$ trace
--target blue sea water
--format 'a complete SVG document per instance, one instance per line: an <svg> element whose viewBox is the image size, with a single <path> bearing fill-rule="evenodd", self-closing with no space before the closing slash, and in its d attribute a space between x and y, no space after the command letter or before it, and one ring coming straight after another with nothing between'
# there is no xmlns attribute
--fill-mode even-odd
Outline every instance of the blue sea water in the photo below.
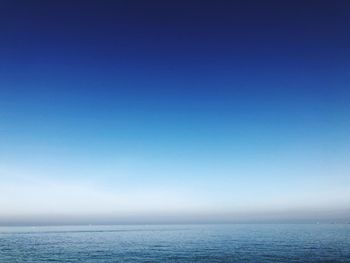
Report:
<svg viewBox="0 0 350 263"><path fill-rule="evenodd" d="M350 224L234 224L232 225L145 225L123 226L75 226L53 227L0 227L0 262L86 262L90 263L97 262L252 262L350 262Z"/></svg>

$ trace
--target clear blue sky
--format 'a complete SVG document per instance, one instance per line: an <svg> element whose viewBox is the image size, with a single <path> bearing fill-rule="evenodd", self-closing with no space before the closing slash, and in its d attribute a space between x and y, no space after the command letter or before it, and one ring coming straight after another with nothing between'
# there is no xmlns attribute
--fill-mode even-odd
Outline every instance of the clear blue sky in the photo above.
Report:
<svg viewBox="0 0 350 263"><path fill-rule="evenodd" d="M73 1L1 1L0 10L0 223L35 223L172 222L334 220L349 220L350 214L350 3L346 1L216 1L205 3L198 1Z"/></svg>

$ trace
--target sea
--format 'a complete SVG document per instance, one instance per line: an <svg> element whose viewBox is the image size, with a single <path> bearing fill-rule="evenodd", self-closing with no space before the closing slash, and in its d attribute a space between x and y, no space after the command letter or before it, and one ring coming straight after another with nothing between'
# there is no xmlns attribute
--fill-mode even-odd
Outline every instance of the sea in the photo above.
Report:
<svg viewBox="0 0 350 263"><path fill-rule="evenodd" d="M350 262L350 224L220 224L210 225L124 225L102 226L71 226L29 227L0 227L0 263L23 262L82 262L93 263L101 262L105 263L112 262L254 262Z"/></svg>

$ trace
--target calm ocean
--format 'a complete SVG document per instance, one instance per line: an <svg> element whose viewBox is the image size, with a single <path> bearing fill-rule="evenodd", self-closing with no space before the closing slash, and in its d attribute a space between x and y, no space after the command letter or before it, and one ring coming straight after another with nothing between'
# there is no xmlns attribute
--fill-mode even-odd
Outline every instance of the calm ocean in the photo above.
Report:
<svg viewBox="0 0 350 263"><path fill-rule="evenodd" d="M146 225L124 226L88 226L42 227L0 227L0 262L95 262L350 262L350 224L236 224L234 225Z"/></svg>

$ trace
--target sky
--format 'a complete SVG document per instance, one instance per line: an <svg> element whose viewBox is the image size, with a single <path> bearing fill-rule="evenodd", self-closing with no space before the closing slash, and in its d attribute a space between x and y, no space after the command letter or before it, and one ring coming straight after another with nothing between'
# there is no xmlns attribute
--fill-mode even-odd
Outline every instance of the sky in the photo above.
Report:
<svg viewBox="0 0 350 263"><path fill-rule="evenodd" d="M229 222L289 222L350 221L350 1L163 1L5 1L0 2L0 224L71 224Z"/></svg>

